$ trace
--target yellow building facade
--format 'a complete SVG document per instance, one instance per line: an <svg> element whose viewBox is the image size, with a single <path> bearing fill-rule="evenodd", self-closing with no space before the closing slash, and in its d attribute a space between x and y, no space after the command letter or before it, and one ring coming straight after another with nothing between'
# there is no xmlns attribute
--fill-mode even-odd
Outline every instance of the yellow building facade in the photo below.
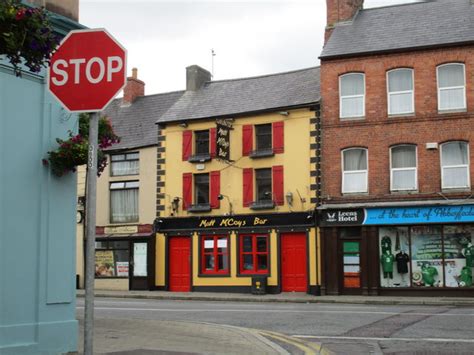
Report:
<svg viewBox="0 0 474 355"><path fill-rule="evenodd" d="M314 211L317 201L317 147L319 104L319 67L267 76L223 81L210 81L204 69L194 66L187 68L188 89L160 120L157 194L159 210L155 221L156 239L155 289L175 291L254 292L278 293L287 291L317 293L320 285L319 240Z"/></svg>

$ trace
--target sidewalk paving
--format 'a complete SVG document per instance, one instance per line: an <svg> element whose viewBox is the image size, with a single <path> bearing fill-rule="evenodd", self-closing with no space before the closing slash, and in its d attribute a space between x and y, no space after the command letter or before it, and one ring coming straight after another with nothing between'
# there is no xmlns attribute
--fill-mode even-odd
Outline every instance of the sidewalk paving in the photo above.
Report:
<svg viewBox="0 0 474 355"><path fill-rule="evenodd" d="M316 296L303 293L287 293L260 295L228 293L192 292L184 293L161 291L125 291L95 290L95 297L127 298L142 299L171 300L217 301L232 302L254 302L309 303L333 303L356 304L383 305L424 305L437 306L441 305L446 306L474 306L474 297L412 297L390 296ZM84 297L84 290L77 290L77 297Z"/></svg>

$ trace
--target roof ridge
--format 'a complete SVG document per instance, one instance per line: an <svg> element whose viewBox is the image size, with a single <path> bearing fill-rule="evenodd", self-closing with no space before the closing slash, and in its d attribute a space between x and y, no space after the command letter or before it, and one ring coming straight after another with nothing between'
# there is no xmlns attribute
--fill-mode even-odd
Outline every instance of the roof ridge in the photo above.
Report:
<svg viewBox="0 0 474 355"><path fill-rule="evenodd" d="M166 92L153 94L140 96L136 97L138 98L146 98L154 96L166 95L176 93L183 92L184 94L185 90L174 90L176 91L172 91Z"/></svg>
<svg viewBox="0 0 474 355"><path fill-rule="evenodd" d="M239 78L229 79L225 79L213 81L207 81L206 84L235 81L243 80L247 80L261 78L273 76L288 74L313 69L320 68L319 64L318 66L316 66L300 69L283 72L268 74L260 75L249 77Z"/></svg>

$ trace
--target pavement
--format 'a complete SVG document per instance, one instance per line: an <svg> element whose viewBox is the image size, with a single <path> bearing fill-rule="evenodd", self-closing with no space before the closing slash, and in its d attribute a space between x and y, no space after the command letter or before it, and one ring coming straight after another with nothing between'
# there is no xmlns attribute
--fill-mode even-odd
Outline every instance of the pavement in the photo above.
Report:
<svg viewBox="0 0 474 355"><path fill-rule="evenodd" d="M192 292L186 293L162 291L123 291L101 290L95 290L95 297L122 298L172 300L216 301L229 302L270 302L293 303L333 303L356 304L389 305L410 305L451 306L474 306L474 297L412 297L390 296L349 296L345 295L331 296L316 296L303 293L288 293L257 295L250 294L228 293ZM84 297L84 290L77 290L77 297Z"/></svg>

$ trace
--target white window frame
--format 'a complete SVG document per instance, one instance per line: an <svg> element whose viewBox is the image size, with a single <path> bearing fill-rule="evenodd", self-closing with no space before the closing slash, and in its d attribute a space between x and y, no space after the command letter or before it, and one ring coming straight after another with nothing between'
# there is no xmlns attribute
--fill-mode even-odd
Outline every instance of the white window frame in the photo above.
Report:
<svg viewBox="0 0 474 355"><path fill-rule="evenodd" d="M359 147L350 147L352 148L347 148L341 151L341 163L342 179L342 183L341 190L343 194L349 194L368 193L368 177L369 163L369 159L368 155L369 153L367 148ZM354 149L361 150L365 150L366 152L366 161L367 169L365 170L354 170L346 172L345 173L344 166L344 153L347 151L352 150L356 150ZM348 175L360 173L364 173L365 171L365 190L353 191L345 191L344 188L345 186L346 174Z"/></svg>
<svg viewBox="0 0 474 355"><path fill-rule="evenodd" d="M391 146L390 149L390 189L392 192L403 191L417 191L418 189L418 173L417 169L418 165L418 157L417 146L413 144L398 144L400 145ZM397 148L403 146L415 147L415 167L413 168L393 168L392 165L392 149ZM393 180L394 182L393 174L397 171L415 171L415 182L414 186L416 186L412 189L394 189L393 184Z"/></svg>
<svg viewBox="0 0 474 355"><path fill-rule="evenodd" d="M365 100L366 90L365 73L357 72L350 72L352 73L347 73L339 76L339 115L341 119L360 118L366 117L365 116ZM346 76L350 76L351 75L362 75L363 79L363 89L364 91L362 95L350 95L342 96L342 88L341 81L342 83L342 78ZM362 106L363 110L361 115L353 116L351 115L347 116L343 116L342 111L342 104L343 98L359 98L362 97Z"/></svg>
<svg viewBox="0 0 474 355"><path fill-rule="evenodd" d="M436 72L437 76L437 93L438 107L438 111L445 111L449 112L450 111L465 110L467 106L466 105L466 81L465 64L463 63L459 63L453 62L455 63L448 63L437 66ZM464 86L456 86L450 87L440 88L439 83L439 69L446 66L450 66L453 65L458 65L463 67ZM440 99L441 95L441 91L451 90L455 89L459 89L462 88L463 90L463 105L462 107L450 108L441 108L441 101Z"/></svg>
<svg viewBox="0 0 474 355"><path fill-rule="evenodd" d="M415 88L414 74L414 70L411 68L397 68L395 69L389 70L386 74L387 100L388 108L387 106L388 114L391 115L396 116L400 115L413 114L415 113L414 88ZM390 92L389 87L389 77L390 73L397 71L401 71L399 70L409 70L411 71L412 81L412 90L396 91ZM411 103L411 111L394 113L390 112L391 106L391 96L397 94L405 94L407 93L411 93L412 102Z"/></svg>
<svg viewBox="0 0 474 355"><path fill-rule="evenodd" d="M121 190L136 189L137 191L138 199L140 191L139 186L139 181L133 180L131 181L126 181L110 182L109 189L109 217L110 223L114 224L125 223L125 224L130 223L135 223L139 221L140 217L140 205L138 202L137 209L137 217L136 221L132 222L128 222L114 221L112 215L112 208L111 197L112 191L117 190Z"/></svg>
<svg viewBox="0 0 474 355"><path fill-rule="evenodd" d="M135 151L131 152L127 152L111 154L109 159L110 161L110 176L117 177L124 176L139 175L140 171L140 152L138 151ZM128 172L121 174L114 173L114 163L122 162L126 162L127 161L137 161L138 163L138 167L136 172ZM136 154L139 156L135 159L128 159L128 157ZM123 159L118 160L114 160L114 157L121 156L123 155Z"/></svg>
<svg viewBox="0 0 474 355"><path fill-rule="evenodd" d="M470 150L469 143L464 141L448 141L441 144L440 155L441 178L441 184L442 190L453 189L470 189L471 186L470 181ZM467 144L467 164L455 165L443 166L443 158L442 160L444 146L449 143L455 143L460 142ZM467 181L467 185L463 186L445 186L444 181L444 170L452 168L461 168L463 167L467 168L466 169Z"/></svg>

